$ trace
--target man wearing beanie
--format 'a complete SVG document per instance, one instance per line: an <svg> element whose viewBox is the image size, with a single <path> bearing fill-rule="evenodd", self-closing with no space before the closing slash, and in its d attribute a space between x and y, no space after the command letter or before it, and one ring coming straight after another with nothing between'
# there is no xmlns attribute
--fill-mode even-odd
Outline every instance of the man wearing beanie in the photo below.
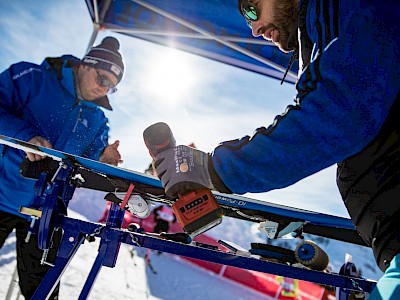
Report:
<svg viewBox="0 0 400 300"><path fill-rule="evenodd" d="M124 73L124 63L120 53L118 40L112 37L105 37L99 46L92 48L81 60L71 55L54 58L46 58L41 65L25 62L16 63L0 74L0 134L16 138L34 144L52 148L117 166L122 160L118 150L119 140L109 145L108 140L109 125L103 109L112 110L107 94L114 92ZM17 265L21 293L26 299L30 299L46 273L49 267L40 263L43 251L38 248L38 240L35 234L31 236L28 242L25 241L30 223L30 217L19 213L19 207L41 208L33 206L34 186L36 181L20 177L20 165L25 156L31 161L39 160L43 157L2 145L0 146L0 248L12 231L16 229ZM58 299L58 286L57 286L50 299Z"/></svg>

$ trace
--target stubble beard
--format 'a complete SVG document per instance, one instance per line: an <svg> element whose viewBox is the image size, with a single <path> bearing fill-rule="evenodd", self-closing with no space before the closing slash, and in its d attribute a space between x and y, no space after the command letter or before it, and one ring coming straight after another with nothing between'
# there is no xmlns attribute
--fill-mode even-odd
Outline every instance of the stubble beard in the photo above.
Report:
<svg viewBox="0 0 400 300"><path fill-rule="evenodd" d="M81 65L76 68L76 71L75 76L76 74L75 88L78 99L82 100L91 101L95 100L99 97L95 97L89 88L88 81L87 83L88 69L90 67L84 67Z"/></svg>
<svg viewBox="0 0 400 300"><path fill-rule="evenodd" d="M293 42L292 39L288 40L293 34L293 30L298 30L295 26L295 22L297 22L298 12L298 4L299 0L275 0L273 7L273 15L274 23L279 31L279 41L276 42L276 44L280 50L286 53L294 50L297 44L297 38L295 38Z"/></svg>

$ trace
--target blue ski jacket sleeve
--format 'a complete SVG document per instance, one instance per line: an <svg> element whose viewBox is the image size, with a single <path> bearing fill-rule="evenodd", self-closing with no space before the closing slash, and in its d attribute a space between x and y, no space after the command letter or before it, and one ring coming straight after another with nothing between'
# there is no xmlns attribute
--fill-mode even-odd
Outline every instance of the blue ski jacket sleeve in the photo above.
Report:
<svg viewBox="0 0 400 300"><path fill-rule="evenodd" d="M0 89L0 97L1 101L0 112L0 126L2 134L20 139L26 141L35 136L40 134L39 130L33 126L29 126L23 119L24 112L23 111L27 103L29 93L33 96L40 90L38 89L32 92L28 85L35 85L38 79L37 73L43 73L39 66L33 64L21 63L18 65L14 65L0 75L1 84ZM17 79L24 77L23 81ZM29 77L30 81L25 79Z"/></svg>
<svg viewBox="0 0 400 300"><path fill-rule="evenodd" d="M293 105L289 105L283 114L276 117L273 123L267 127L258 128L252 137L246 136L240 139L221 143L212 153L211 167L229 190L234 193L263 192L286 187L308 176L358 153L376 138L399 92L400 84L400 11L396 4L386 4L381 1L339 1L309 0L306 16L306 27L309 38L313 45L310 63L303 69L296 86L297 94Z"/></svg>

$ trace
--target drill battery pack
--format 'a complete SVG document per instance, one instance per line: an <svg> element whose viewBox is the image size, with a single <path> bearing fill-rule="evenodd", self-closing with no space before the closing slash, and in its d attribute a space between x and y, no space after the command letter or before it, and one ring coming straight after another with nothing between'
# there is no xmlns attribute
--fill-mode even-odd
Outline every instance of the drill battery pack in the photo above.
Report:
<svg viewBox="0 0 400 300"><path fill-rule="evenodd" d="M190 192L180 197L172 206L174 212L178 221L183 227L184 231L192 237L194 237L208 230L222 222L223 212L215 198L209 189L202 189Z"/></svg>

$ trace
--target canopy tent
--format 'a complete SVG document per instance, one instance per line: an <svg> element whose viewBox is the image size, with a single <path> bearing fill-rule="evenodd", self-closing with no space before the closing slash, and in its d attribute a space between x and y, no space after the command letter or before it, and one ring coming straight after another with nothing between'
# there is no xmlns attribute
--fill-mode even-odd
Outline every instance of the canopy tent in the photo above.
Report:
<svg viewBox="0 0 400 300"><path fill-rule="evenodd" d="M102 0L85 0L94 25L94 29L89 44L90 48L93 44L99 31L105 29L196 54L210 59L262 74L274 78L281 80L286 70L291 55L283 53L272 43L260 38L254 38L244 19L239 12L237 6L237 0ZM286 76L285 82L296 83L297 66L293 66L292 70Z"/></svg>

